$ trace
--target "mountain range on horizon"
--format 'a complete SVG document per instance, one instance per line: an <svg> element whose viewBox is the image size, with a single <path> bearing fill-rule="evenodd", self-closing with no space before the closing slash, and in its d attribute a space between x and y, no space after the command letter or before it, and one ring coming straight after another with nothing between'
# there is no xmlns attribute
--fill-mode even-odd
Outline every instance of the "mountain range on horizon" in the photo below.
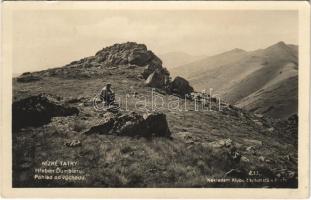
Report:
<svg viewBox="0 0 311 200"><path fill-rule="evenodd" d="M287 44L281 41L264 49L260 49L253 51L247 51L237 48L214 56L210 56L170 69L172 76L181 76L186 78L197 91L213 89L213 93L218 94L225 101L244 109L269 116L275 118L279 118L283 119L297 113L298 107L298 45Z"/></svg>
<svg viewBox="0 0 311 200"><path fill-rule="evenodd" d="M170 52L162 54L159 55L163 63L163 65L169 69L175 68L185 64L194 62L198 60L200 60L206 57L205 55L194 55L181 51L173 51L175 52Z"/></svg>

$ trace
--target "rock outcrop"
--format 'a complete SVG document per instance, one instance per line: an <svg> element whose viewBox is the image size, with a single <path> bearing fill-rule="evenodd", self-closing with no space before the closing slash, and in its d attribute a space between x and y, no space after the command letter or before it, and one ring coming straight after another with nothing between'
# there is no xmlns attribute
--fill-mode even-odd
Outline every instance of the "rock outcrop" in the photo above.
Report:
<svg viewBox="0 0 311 200"><path fill-rule="evenodd" d="M35 96L31 96L17 101L13 103L12 107L13 129L19 129L25 127L32 126L34 127L49 123L52 117L61 116L68 116L78 114L79 110L77 108L71 107L66 106L55 99L47 95L43 94L40 94Z"/></svg>
<svg viewBox="0 0 311 200"><path fill-rule="evenodd" d="M104 134L109 134L123 136L135 136L150 137L154 136L169 137L171 133L168 127L168 124L166 120L166 115L162 113L157 113L147 114L143 116L138 114L134 112L128 114L124 114L120 116L111 116L113 115L104 116L104 123L100 124L101 125L94 126L84 133L87 134L97 133Z"/></svg>
<svg viewBox="0 0 311 200"><path fill-rule="evenodd" d="M30 82L37 81L41 80L41 78L37 76L33 75L29 73L25 73L23 74L19 77L17 79L18 82L22 82L25 83Z"/></svg>
<svg viewBox="0 0 311 200"><path fill-rule="evenodd" d="M121 44L116 44L112 46L105 48L100 51L96 53L94 60L105 66L128 65L132 68L136 68L133 66L143 67L142 75L145 80L149 78L150 76L155 77L155 72L158 79L162 81L157 81L157 84L151 84L150 86L159 88L164 86L164 82L165 76L169 76L169 72L162 66L162 61L151 51L147 49L146 45L142 44L138 44L133 42L129 42Z"/></svg>
<svg viewBox="0 0 311 200"><path fill-rule="evenodd" d="M104 76L109 74L109 70L116 69L131 70L135 70L137 72L137 76L142 76L146 80L152 73L156 72L158 77L162 80L170 75L167 69L162 66L162 62L160 58L156 56L153 52L147 49L146 45L133 42L128 42L120 44L115 44L111 46L104 48L96 53L95 56L86 57L77 61L74 61L67 65L63 67L46 70L41 72L41 75L46 76L56 76L65 78L82 79L88 79L88 78ZM155 86L158 88L164 88L165 81L161 81ZM27 74L27 81L31 78L31 74ZM20 77L20 81L22 81L26 78ZM151 87L155 87L153 84Z"/></svg>
<svg viewBox="0 0 311 200"><path fill-rule="evenodd" d="M177 76L172 82L171 84L171 88L172 92L176 93L182 96L186 95L187 94L191 94L194 90L190 85L188 81L185 79L181 77Z"/></svg>
<svg viewBox="0 0 311 200"><path fill-rule="evenodd" d="M143 67L152 66L152 68L157 69L161 69L162 67L162 61L151 51L147 49L146 45L142 44L138 44L134 42L126 42L128 43L117 44L104 48L96 53L96 55L92 58L90 58L90 62L94 61L102 65L106 66L129 65L129 64Z"/></svg>
<svg viewBox="0 0 311 200"><path fill-rule="evenodd" d="M188 81L180 77L176 77L172 84L170 81L170 74L168 70L162 66L162 62L160 58L156 56L153 52L147 49L146 45L133 42L125 42L127 43L117 44L104 48L96 53L94 56L87 57L71 63L62 67L50 69L39 72L25 74L17 78L17 81L22 82L27 82L40 80L40 77L50 77L48 76L75 79L88 79L108 76L112 74L112 71L116 71L120 74L124 73L128 73L130 77L135 77L139 79L144 79L147 86L162 89L171 90L167 92L171 92L176 93L182 96L186 94L190 94L193 90Z"/></svg>
<svg viewBox="0 0 311 200"><path fill-rule="evenodd" d="M168 75L158 70L157 70L153 72L148 76L148 77L145 82L146 85L150 87L159 88L161 88L167 85L168 84L166 80L168 79Z"/></svg>
<svg viewBox="0 0 311 200"><path fill-rule="evenodd" d="M146 131L158 136L169 136L171 135L166 118L166 115L163 113L152 113L148 114L145 114L143 117L145 121L144 120L144 124L146 127Z"/></svg>

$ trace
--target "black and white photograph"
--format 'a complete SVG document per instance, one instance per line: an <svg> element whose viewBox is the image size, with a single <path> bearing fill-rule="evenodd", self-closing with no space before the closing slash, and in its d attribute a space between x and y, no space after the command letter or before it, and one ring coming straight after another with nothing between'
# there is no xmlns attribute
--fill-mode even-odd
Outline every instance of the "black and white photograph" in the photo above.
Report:
<svg viewBox="0 0 311 200"><path fill-rule="evenodd" d="M301 38L299 9L217 9L182 7L183 9L132 7L128 9L119 6L88 9L55 9L55 4L53 9L12 9L8 18L2 19L9 22L10 34L9 38L11 78L11 153L11 188L241 188L298 189L300 180L299 161L300 130L301 116L298 110L300 106L300 70L306 70L308 76L310 66L301 63Z"/></svg>

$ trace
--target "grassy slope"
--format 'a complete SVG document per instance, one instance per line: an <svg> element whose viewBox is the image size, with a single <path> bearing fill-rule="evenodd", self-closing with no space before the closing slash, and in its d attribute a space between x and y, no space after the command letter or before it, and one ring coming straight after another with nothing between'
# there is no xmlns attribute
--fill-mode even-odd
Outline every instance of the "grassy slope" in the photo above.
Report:
<svg viewBox="0 0 311 200"><path fill-rule="evenodd" d="M298 79L297 75L292 77L288 77L286 81L281 81L274 84L256 92L252 94L244 99L240 100L237 104L238 107L242 107L255 112L263 113L275 118L283 117L283 119L288 117L296 113L297 113L298 107L297 98L298 100ZM256 99L260 99L260 102L256 101Z"/></svg>
<svg viewBox="0 0 311 200"><path fill-rule="evenodd" d="M293 91L297 87L297 83L288 77L298 77L298 67L297 58L298 54L297 46L293 45L286 45L283 41L264 49L258 50L251 52L247 52L240 50L234 50L215 56L187 65L174 69L173 74L182 75L189 79L190 83L198 90L213 88L215 93L220 94L224 100L231 103L239 106L245 109L262 111L277 104L281 104L289 108L282 111L278 109L266 113L269 117L284 118L288 118L291 114L296 113L295 109L297 106L297 92L289 93L290 97L290 101L282 96L287 91ZM284 90L276 90L273 100L269 100L272 95L267 95L274 88L278 87L278 85L282 85Z"/></svg>
<svg viewBox="0 0 311 200"><path fill-rule="evenodd" d="M125 137L98 134L86 135L83 132L101 121L103 113L96 111L90 106L81 106L77 103L72 105L80 108L80 114L76 116L54 118L51 123L37 128L25 128L13 134L14 153L13 158L15 171L14 176L14 186L79 186L102 187L239 187L247 186L243 184L235 184L224 185L217 183L208 183L206 178L217 177L225 177L225 173L232 169L241 169L248 173L251 169L258 170L266 176L271 173L283 169L297 172L297 142L295 134L289 135L284 134L282 130L276 129L272 132L268 131L268 127L258 124L254 120L265 122L261 119L243 112L236 112L231 115L221 112L210 111L202 112L195 111L181 112L174 112L164 109L172 135L172 139L164 138L154 138L150 139ZM135 89L139 95L149 96L150 100L151 89L144 86L143 81L135 79L131 74L136 72L116 69L111 71L110 76L105 76L101 78L83 79L79 80L45 77L41 81L29 83L21 83L13 82L14 99L24 95L34 94L43 92L69 99L73 97L83 96L90 99L108 82L112 83L117 95L124 95ZM82 169L89 175L86 182L79 183L67 182L52 182L32 181L33 168L40 166L40 162L45 160L78 160ZM247 157L249 161L236 163L230 159L226 148L211 148L208 143L227 138L232 139L243 156ZM256 154L246 151L247 147L255 145L244 139L254 139L262 141L263 145L255 146ZM64 146L65 141L76 139L82 141L82 146L73 148ZM248 187L277 186L282 188L283 183L269 184L247 184ZM129 110L135 110L133 100L128 103ZM265 157L268 161L260 161L259 156ZM193 108L193 102L188 105ZM294 180L290 186L295 186Z"/></svg>

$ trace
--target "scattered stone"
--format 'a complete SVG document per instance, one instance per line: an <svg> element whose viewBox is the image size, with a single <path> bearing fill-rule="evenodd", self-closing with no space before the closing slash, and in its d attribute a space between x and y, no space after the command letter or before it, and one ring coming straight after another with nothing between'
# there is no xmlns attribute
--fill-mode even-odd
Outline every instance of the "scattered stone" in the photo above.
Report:
<svg viewBox="0 0 311 200"><path fill-rule="evenodd" d="M267 129L269 132L273 132L275 129L272 127L271 127Z"/></svg>
<svg viewBox="0 0 311 200"><path fill-rule="evenodd" d="M261 114L259 114L255 113L254 115L258 118L262 118L265 117Z"/></svg>
<svg viewBox="0 0 311 200"><path fill-rule="evenodd" d="M129 64L128 69L135 69L136 67L136 65L130 65Z"/></svg>
<svg viewBox="0 0 311 200"><path fill-rule="evenodd" d="M249 159L247 157L243 156L242 155L240 160L243 162L249 162Z"/></svg>
<svg viewBox="0 0 311 200"><path fill-rule="evenodd" d="M250 146L246 148L246 151L250 151L255 150L255 147L254 146Z"/></svg>
<svg viewBox="0 0 311 200"><path fill-rule="evenodd" d="M229 139L226 139L225 142L225 147L230 147L232 145L232 141L229 137Z"/></svg>
<svg viewBox="0 0 311 200"><path fill-rule="evenodd" d="M239 153L235 147L232 147L230 150L229 154L230 154L232 160L238 163L239 162L240 162L241 157L242 157L240 153L240 151Z"/></svg>
<svg viewBox="0 0 311 200"><path fill-rule="evenodd" d="M71 140L73 141L69 141L65 143L65 146L70 147L77 147L82 145L80 141L81 140Z"/></svg>
<svg viewBox="0 0 311 200"><path fill-rule="evenodd" d="M246 148L246 151L254 155L256 154L256 150L254 146L250 146Z"/></svg>
<svg viewBox="0 0 311 200"><path fill-rule="evenodd" d="M84 101L83 104L83 106L88 107L89 106L93 106L93 104L94 106L93 101Z"/></svg>
<svg viewBox="0 0 311 200"><path fill-rule="evenodd" d="M186 144L191 145L195 144L195 142L200 142L200 139L194 136L192 133L188 132L179 132L175 134L177 135L177 137L181 138ZM206 144L204 143L200 143L204 146Z"/></svg>
<svg viewBox="0 0 311 200"><path fill-rule="evenodd" d="M179 132L175 134L177 135L177 137L181 138L183 140L188 144L193 143L194 140L196 140L196 138L194 138L192 133L188 132Z"/></svg>
<svg viewBox="0 0 311 200"><path fill-rule="evenodd" d="M262 162L265 162L265 158L263 156L259 156L258 160Z"/></svg>
<svg viewBox="0 0 311 200"><path fill-rule="evenodd" d="M232 141L229 137L228 139L223 139L216 141L208 143L208 145L212 147L213 148L229 147L232 145Z"/></svg>
<svg viewBox="0 0 311 200"><path fill-rule="evenodd" d="M243 139L243 141L247 144L249 144L253 146L262 146L262 141L257 140L253 139Z"/></svg>
<svg viewBox="0 0 311 200"><path fill-rule="evenodd" d="M258 120L253 120L254 123L259 126L263 126L263 123Z"/></svg>

